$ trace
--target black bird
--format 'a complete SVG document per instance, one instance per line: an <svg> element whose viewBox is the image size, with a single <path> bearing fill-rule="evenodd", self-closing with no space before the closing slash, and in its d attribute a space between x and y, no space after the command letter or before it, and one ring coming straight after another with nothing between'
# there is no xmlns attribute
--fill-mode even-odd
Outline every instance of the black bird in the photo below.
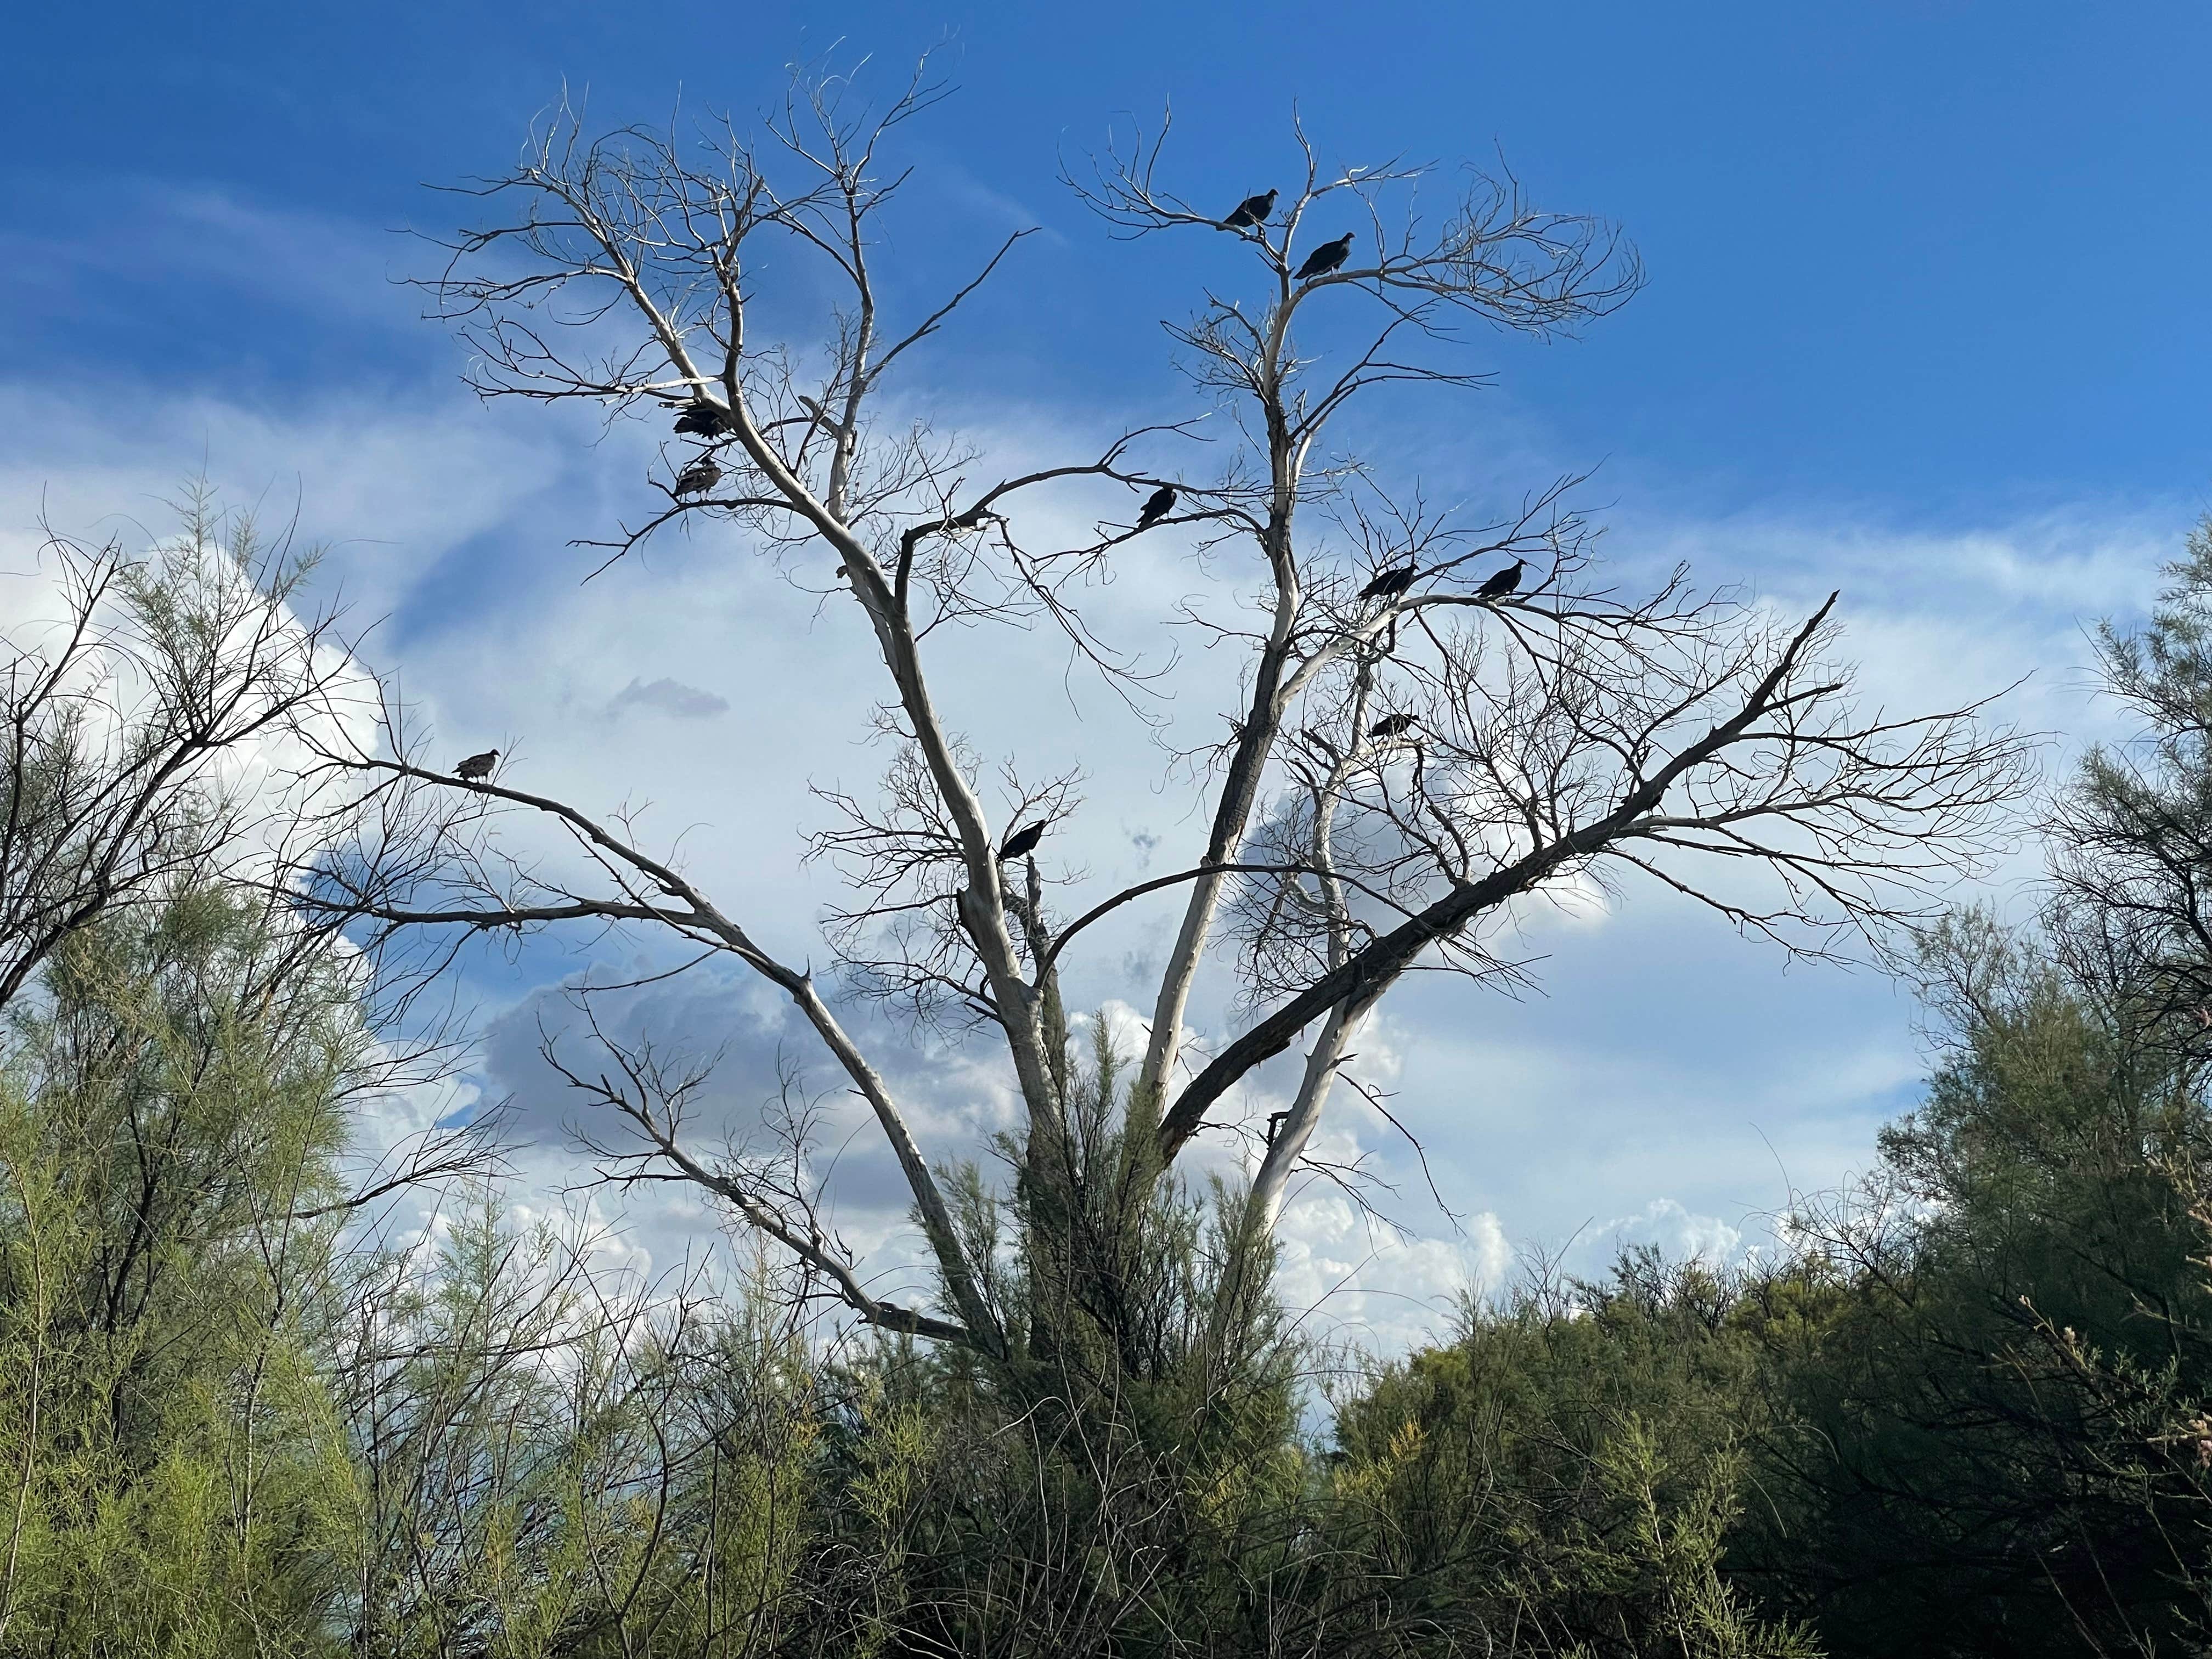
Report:
<svg viewBox="0 0 2212 1659"><path fill-rule="evenodd" d="M1408 564L1382 572L1360 591L1358 597L1362 599L1396 597L1405 592L1415 580L1418 571L1416 564Z"/></svg>
<svg viewBox="0 0 2212 1659"><path fill-rule="evenodd" d="M1253 228L1264 223L1272 213L1278 192L1273 188L1263 193L1248 198L1221 223L1221 228L1234 230Z"/></svg>
<svg viewBox="0 0 2212 1659"><path fill-rule="evenodd" d="M1340 268L1347 260L1355 233L1346 233L1339 239L1322 245L1311 252L1295 273L1293 280L1301 282L1328 274Z"/></svg>
<svg viewBox="0 0 2212 1659"><path fill-rule="evenodd" d="M1140 532L1149 528L1164 518L1173 509L1178 496L1175 487L1163 485L1150 495L1142 507L1136 527Z"/></svg>
<svg viewBox="0 0 2212 1659"><path fill-rule="evenodd" d="M729 410L714 403L702 401L686 406L678 416L674 430L680 434L695 434L710 437L726 435L735 430L734 420Z"/></svg>
<svg viewBox="0 0 2212 1659"><path fill-rule="evenodd" d="M495 749L469 757L462 761L454 769L454 775L465 781L479 781L489 776L495 768L500 751Z"/></svg>
<svg viewBox="0 0 2212 1659"><path fill-rule="evenodd" d="M1476 597L1480 599L1496 599L1512 593L1518 586L1527 561L1516 559L1511 566L1492 575L1478 588Z"/></svg>
<svg viewBox="0 0 2212 1659"><path fill-rule="evenodd" d="M1020 858L1032 852L1040 842L1048 825L1043 821L1012 833L1006 839L1000 850L1000 860L1010 860Z"/></svg>
<svg viewBox="0 0 2212 1659"><path fill-rule="evenodd" d="M711 456L700 455L680 472L673 483L672 492L675 495L702 495L712 490L722 477L722 471Z"/></svg>
<svg viewBox="0 0 2212 1659"><path fill-rule="evenodd" d="M1387 716L1369 728L1367 736L1371 738L1386 739L1401 736L1414 728L1418 723L1416 717L1411 714L1401 713Z"/></svg>

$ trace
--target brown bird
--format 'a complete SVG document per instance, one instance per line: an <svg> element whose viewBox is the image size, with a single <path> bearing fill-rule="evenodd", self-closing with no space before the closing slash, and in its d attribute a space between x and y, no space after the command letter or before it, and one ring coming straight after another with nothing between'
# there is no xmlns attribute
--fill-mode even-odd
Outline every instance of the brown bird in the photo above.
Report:
<svg viewBox="0 0 2212 1659"><path fill-rule="evenodd" d="M722 471L711 456L702 454L692 460L675 479L672 493L678 496L704 494L713 489L723 476Z"/></svg>
<svg viewBox="0 0 2212 1659"><path fill-rule="evenodd" d="M1040 822L1010 834L1000 850L1000 860L1010 860L1020 858L1032 852L1041 841L1047 827L1045 823Z"/></svg>
<svg viewBox="0 0 2212 1659"><path fill-rule="evenodd" d="M1293 280L1301 282L1328 274L1340 268L1347 260L1355 233L1346 233L1342 237L1322 245L1312 252L1295 273Z"/></svg>
<svg viewBox="0 0 2212 1659"><path fill-rule="evenodd" d="M480 781L491 775L501 752L495 749L466 757L454 769L454 775L469 781Z"/></svg>
<svg viewBox="0 0 2212 1659"><path fill-rule="evenodd" d="M1141 508L1136 528L1139 532L1148 529L1163 519L1174 508L1177 497L1176 487L1162 485L1147 499Z"/></svg>
<svg viewBox="0 0 2212 1659"><path fill-rule="evenodd" d="M684 407L675 422L675 431L680 434L695 434L711 437L726 435L735 431L735 421L730 411L720 405L708 401L701 401Z"/></svg>
<svg viewBox="0 0 2212 1659"><path fill-rule="evenodd" d="M1516 559L1511 566L1492 575L1478 588L1476 597L1480 599L1496 599L1512 593L1519 585L1527 561Z"/></svg>
<svg viewBox="0 0 2212 1659"><path fill-rule="evenodd" d="M1397 596L1406 592L1415 580L1418 571L1416 564L1409 564L1379 573L1360 592L1358 597L1363 599Z"/></svg>
<svg viewBox="0 0 2212 1659"><path fill-rule="evenodd" d="M1263 193L1248 198L1221 223L1221 228L1234 230L1254 228L1265 222L1272 214L1278 192L1271 189Z"/></svg>
<svg viewBox="0 0 2212 1659"><path fill-rule="evenodd" d="M1419 723L1415 716L1410 714L1400 713L1387 716L1369 728L1367 736L1371 738L1385 739L1398 737L1413 729Z"/></svg>

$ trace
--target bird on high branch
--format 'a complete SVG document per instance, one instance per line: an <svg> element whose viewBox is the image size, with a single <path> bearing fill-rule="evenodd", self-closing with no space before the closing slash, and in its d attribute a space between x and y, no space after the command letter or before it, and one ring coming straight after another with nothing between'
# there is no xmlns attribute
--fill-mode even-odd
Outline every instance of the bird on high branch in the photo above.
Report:
<svg viewBox="0 0 2212 1659"><path fill-rule="evenodd" d="M1018 859L1032 852L1039 843L1048 826L1043 821L1011 833L1000 849L1000 859L1003 861Z"/></svg>
<svg viewBox="0 0 2212 1659"><path fill-rule="evenodd" d="M729 410L710 401L701 400L684 407L677 418L674 429L678 434L714 437L726 436L736 430L735 420Z"/></svg>
<svg viewBox="0 0 2212 1659"><path fill-rule="evenodd" d="M468 781L481 781L491 775L501 752L495 749L465 757L454 769L454 775Z"/></svg>
<svg viewBox="0 0 2212 1659"><path fill-rule="evenodd" d="M1339 239L1323 244L1311 252L1295 273L1293 280L1301 282L1327 275L1340 269L1347 260L1355 233L1346 233Z"/></svg>
<svg viewBox="0 0 2212 1659"><path fill-rule="evenodd" d="M1527 561L1516 559L1511 566L1492 575L1478 588L1476 595L1478 599L1491 600L1503 598L1514 592L1519 585Z"/></svg>
<svg viewBox="0 0 2212 1659"><path fill-rule="evenodd" d="M1367 734L1370 738L1386 739L1399 737L1413 729L1419 723L1413 714L1401 713L1384 717L1369 728Z"/></svg>
<svg viewBox="0 0 2212 1659"><path fill-rule="evenodd" d="M1249 228L1263 224L1272 214L1278 192L1273 188L1262 193L1250 197L1243 201L1227 218L1221 222L1220 228L1233 230Z"/></svg>
<svg viewBox="0 0 2212 1659"><path fill-rule="evenodd" d="M1363 600L1381 598L1394 598L1405 593L1416 578L1419 570L1415 564L1409 564L1381 572L1361 590L1358 597Z"/></svg>
<svg viewBox="0 0 2212 1659"><path fill-rule="evenodd" d="M672 493L678 496L702 495L712 490L723 476L722 471L711 456L702 454L692 460L674 480Z"/></svg>
<svg viewBox="0 0 2212 1659"><path fill-rule="evenodd" d="M1177 490L1174 486L1163 485L1153 492L1143 505L1135 527L1138 532L1142 532L1153 526L1172 511L1177 498Z"/></svg>

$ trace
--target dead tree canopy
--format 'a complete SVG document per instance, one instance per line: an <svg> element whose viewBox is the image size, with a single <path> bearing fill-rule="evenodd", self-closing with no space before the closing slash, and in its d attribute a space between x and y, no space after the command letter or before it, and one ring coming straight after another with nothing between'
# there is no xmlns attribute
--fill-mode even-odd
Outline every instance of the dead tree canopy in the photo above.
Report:
<svg viewBox="0 0 2212 1659"><path fill-rule="evenodd" d="M1205 291L1159 295L1193 401L1056 465L1005 474L953 437L876 419L882 397L1023 240L1009 235L955 289L912 308L887 304L882 270L906 168L890 155L901 128L936 98L925 72L877 112L842 80L799 85L763 129L586 133L566 107L543 121L516 167L462 192L476 218L424 291L470 348L473 383L487 396L587 402L706 441L718 472L711 497L638 479L639 518L589 541L608 563L673 524L706 527L769 557L802 553L843 579L830 598L881 665L887 767L880 795L830 794L841 821L812 848L843 879L828 940L846 972L827 989L803 968L817 942L759 939L623 819L531 791L520 774L459 784L391 701L376 744L326 749L308 784L349 848L301 874L308 903L367 923L375 943L562 923L649 928L741 963L787 994L897 1154L944 1284L945 1319L874 1301L802 1182L762 1182L690 1147L672 1074L647 1057L571 1075L636 1128L659 1170L707 1188L832 1282L864 1320L992 1347L1000 1341L972 1252L889 1084L844 1023L851 1000L872 996L996 1051L1020 1092L1032 1174L1065 1167L1066 1036L1059 987L1102 918L1139 904L1177 915L1130 1110L1171 1163L1261 1060L1310 1036L1303 1077L1255 1180L1270 1221L1363 1018L1416 966L1510 977L1499 932L1559 885L1645 881L1691 896L1788 951L1819 954L1919 911L1988 848L2022 768L2021 744L1966 708L1901 717L1862 708L1837 653L1838 599L1793 618L1753 602L1698 595L1680 569L1634 594L1603 580L1568 479L1541 483L1502 516L1431 510L1414 479L1342 453L1336 417L1397 387L1479 388L1480 330L1570 334L1628 300L1642 280L1634 251L1605 222L1537 209L1511 177L1397 166L1333 167L1293 125L1294 186L1241 204L1233 240L1210 211L1239 181L1171 173L1164 135L1106 153L1070 185L1139 277L1158 239L1199 235L1219 269ZM1073 811L1080 780L1015 755L986 766L971 711L941 702L930 674L945 624L961 623L960 652L988 651L994 627L1059 628L1077 664L1131 692L1148 641L1100 638L1079 603L1135 529L1062 548L1025 533L1031 504L1113 485L1169 494L1195 548L1229 578L1234 604L1181 617L1243 659L1241 693L1210 732L1171 728L1197 778L1191 842L1171 872L1117 893L1077 884L1051 857L1006 859L1028 830ZM1210 960L1240 975L1244 1024L1182 1052L1194 982ZM814 332L757 316L757 288L834 295ZM574 856L526 857L516 816L557 829ZM725 763L750 769L793 763L765 734Z"/></svg>

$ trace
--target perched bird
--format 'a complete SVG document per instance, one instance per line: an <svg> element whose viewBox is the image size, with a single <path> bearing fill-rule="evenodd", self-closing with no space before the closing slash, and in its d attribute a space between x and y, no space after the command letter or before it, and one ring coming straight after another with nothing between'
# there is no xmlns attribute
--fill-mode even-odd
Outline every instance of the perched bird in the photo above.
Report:
<svg viewBox="0 0 2212 1659"><path fill-rule="evenodd" d="M1385 739L1399 737L1413 729L1418 724L1417 717L1407 712L1386 716L1369 728L1367 736L1371 738Z"/></svg>
<svg viewBox="0 0 2212 1659"><path fill-rule="evenodd" d="M692 460L675 479L672 492L678 496L704 494L713 489L723 476L722 471L711 456L702 454Z"/></svg>
<svg viewBox="0 0 2212 1659"><path fill-rule="evenodd" d="M1294 280L1301 282L1328 274L1340 268L1347 260L1355 233L1346 233L1339 239L1322 245L1311 252L1294 275Z"/></svg>
<svg viewBox="0 0 2212 1659"><path fill-rule="evenodd" d="M1416 564L1409 564L1381 572L1361 590L1358 597L1362 599L1396 597L1405 592L1414 580L1418 573Z"/></svg>
<svg viewBox="0 0 2212 1659"><path fill-rule="evenodd" d="M1176 487L1163 485L1150 495L1141 508L1136 528L1139 532L1148 529L1167 515L1175 506L1177 497Z"/></svg>
<svg viewBox="0 0 2212 1659"><path fill-rule="evenodd" d="M1527 561L1516 559L1511 566L1492 575L1478 588L1476 597L1480 599L1496 599L1512 593L1518 586Z"/></svg>
<svg viewBox="0 0 2212 1659"><path fill-rule="evenodd" d="M1009 860L1020 858L1032 852L1040 842L1047 827L1043 821L1011 833L999 851L1001 860Z"/></svg>
<svg viewBox="0 0 2212 1659"><path fill-rule="evenodd" d="M465 781L479 781L488 777L495 768L500 751L495 749L469 757L462 761L454 769L454 775Z"/></svg>
<svg viewBox="0 0 2212 1659"><path fill-rule="evenodd" d="M1255 228L1265 222L1272 213L1278 192L1273 188L1263 193L1248 198L1221 223L1221 228L1234 230Z"/></svg>
<svg viewBox="0 0 2212 1659"><path fill-rule="evenodd" d="M677 418L674 430L680 434L695 434L711 437L725 435L735 430L735 423L730 411L713 402L701 401L685 406Z"/></svg>

